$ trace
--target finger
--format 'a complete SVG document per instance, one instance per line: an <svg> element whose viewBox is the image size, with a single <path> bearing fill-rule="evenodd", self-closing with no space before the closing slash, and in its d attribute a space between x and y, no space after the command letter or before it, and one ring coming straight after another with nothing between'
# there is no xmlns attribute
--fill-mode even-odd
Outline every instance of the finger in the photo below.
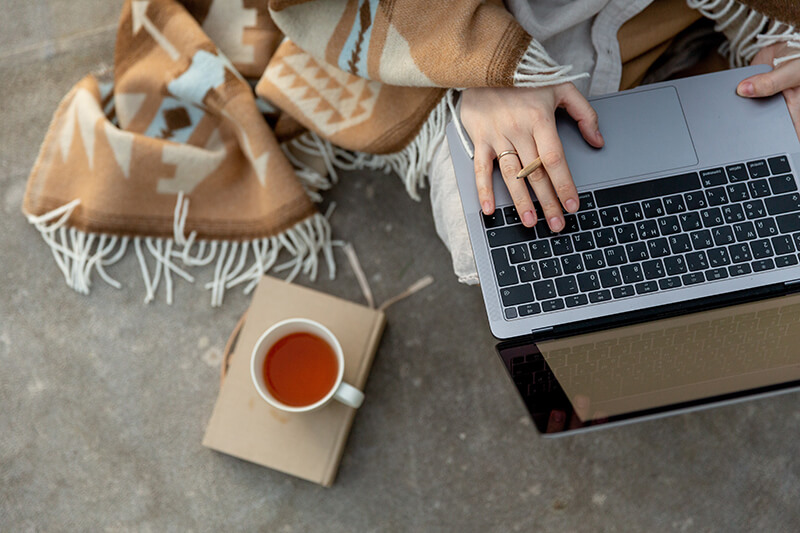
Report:
<svg viewBox="0 0 800 533"><path fill-rule="evenodd" d="M493 178L492 180L494 152L491 147L481 142L480 144L475 146L474 159L474 165L476 184L479 200L483 213L490 216L495 211L495 204L493 192Z"/></svg>
<svg viewBox="0 0 800 533"><path fill-rule="evenodd" d="M774 95L784 90L800 85L800 62L793 61L766 73L760 74L747 78L740 83L737 88L737 94L744 97L765 97Z"/></svg>
<svg viewBox="0 0 800 533"><path fill-rule="evenodd" d="M546 171L541 167L528 176L528 180L541 207L544 217L552 231L557 232L561 230L565 225L561 206ZM514 140L514 144L517 148L521 162L523 161L527 164L539 157L536 145L532 136L528 135ZM517 180L521 182L524 180Z"/></svg>
<svg viewBox="0 0 800 533"><path fill-rule="evenodd" d="M536 146L544 168L561 203L568 212L573 213L578 211L579 206L578 193L567 165L562 145L555 126L555 121L552 117L548 120L540 119L534 126L533 132Z"/></svg>
<svg viewBox="0 0 800 533"><path fill-rule="evenodd" d="M785 99L799 140L800 138L800 89L791 89L784 92Z"/></svg>
<svg viewBox="0 0 800 533"><path fill-rule="evenodd" d="M562 431L565 427L566 415L563 410L552 410L550 413L547 424L546 433L554 433Z"/></svg>
<svg viewBox="0 0 800 533"><path fill-rule="evenodd" d="M585 140L598 149L604 145L604 140L600 131L597 113L591 105L577 89L573 85L569 84L564 86L559 105L565 108L567 112L577 123L580 131Z"/></svg>
<svg viewBox="0 0 800 533"><path fill-rule="evenodd" d="M535 225L536 221L536 217L532 201L524 181L516 179L516 174L522 169L518 155L510 154L502 157L498 160L498 163L506 185L522 222L524 226L531 227ZM506 141L506 144L498 144L494 145L494 150L496 154L501 154L505 151L514 149L510 142Z"/></svg>

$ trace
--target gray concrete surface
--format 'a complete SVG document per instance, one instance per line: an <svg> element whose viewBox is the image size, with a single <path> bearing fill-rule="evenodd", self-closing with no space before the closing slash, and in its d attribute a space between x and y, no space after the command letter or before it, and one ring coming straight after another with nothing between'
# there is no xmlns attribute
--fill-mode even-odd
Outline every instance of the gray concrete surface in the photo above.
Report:
<svg viewBox="0 0 800 533"><path fill-rule="evenodd" d="M332 221L337 235L353 241L380 302L427 273L437 278L434 287L390 309L386 331L334 487L328 490L203 448L200 441L217 393L220 355L227 336L249 300L239 292L229 293L221 310L208 307L208 295L182 282L177 284L177 304L142 304L143 288L131 256L113 270L128 286L120 292L99 283L88 298L66 288L48 250L19 212L26 177L57 101L84 73L112 60L113 26L120 3L103 0L6 0L0 26L0 181L0 453L0 531L256 531L280 532L455 531L760 531L800 531L800 467L797 460L800 417L797 394L550 442L539 439L495 356L478 290L459 285L451 275L448 255L434 233L428 202L411 202L395 178L358 173L347 175L329 197L340 204ZM335 282L319 282L317 288L356 301L362 296L341 255L341 274Z"/></svg>

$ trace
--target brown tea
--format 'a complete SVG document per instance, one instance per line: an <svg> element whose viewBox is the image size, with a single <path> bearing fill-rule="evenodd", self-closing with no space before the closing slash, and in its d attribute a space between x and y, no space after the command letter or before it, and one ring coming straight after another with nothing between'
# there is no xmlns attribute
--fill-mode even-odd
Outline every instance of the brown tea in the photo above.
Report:
<svg viewBox="0 0 800 533"><path fill-rule="evenodd" d="M286 336L278 340L270 349L264 361L264 380L269 391L276 400L288 406L299 407L313 404L325 397L332 389L338 376L338 360L333 349L325 340L311 333L297 332Z"/></svg>

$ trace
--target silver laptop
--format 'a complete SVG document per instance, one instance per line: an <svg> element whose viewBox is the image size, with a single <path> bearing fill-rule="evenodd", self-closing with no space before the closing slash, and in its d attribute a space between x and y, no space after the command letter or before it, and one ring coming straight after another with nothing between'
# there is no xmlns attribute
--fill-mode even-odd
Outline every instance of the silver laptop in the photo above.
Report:
<svg viewBox="0 0 800 533"><path fill-rule="evenodd" d="M569 116L557 116L557 125L569 166L580 195L580 211L567 215L564 231L552 234L541 215L535 229L522 226L498 169L493 173L497 209L491 217L481 214L472 163L452 123L448 127L448 140L492 334L506 342L497 347L509 373L514 378L514 366L542 356L541 343L589 334L597 330L617 331L622 339L633 324L789 294L800 288L800 193L796 176L800 158L800 145L783 97L753 100L736 96L735 89L740 80L769 68L758 66L665 82L590 99L598 115L606 146L598 150L587 145ZM534 378L565 398L587 398L581 391L564 385L550 364L543 364L550 376ZM621 422L652 414L644 404L607 417L605 412L570 429L584 429L590 421ZM660 414L687 408L685 400L660 406ZM787 388L800 374L785 373ZM793 366L800 371L800 353L794 353ZM721 400L713 395L693 408ZM580 413L569 400L565 412ZM590 370L599 363L589 356Z"/></svg>

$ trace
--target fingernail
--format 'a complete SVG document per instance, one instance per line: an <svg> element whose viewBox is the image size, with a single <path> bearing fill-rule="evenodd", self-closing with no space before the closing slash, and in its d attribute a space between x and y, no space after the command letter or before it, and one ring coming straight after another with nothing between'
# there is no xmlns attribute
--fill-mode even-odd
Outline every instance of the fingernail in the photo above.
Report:
<svg viewBox="0 0 800 533"><path fill-rule="evenodd" d="M737 91L740 96L744 96L748 97L754 95L754 85L750 82L742 82L739 86Z"/></svg>
<svg viewBox="0 0 800 533"><path fill-rule="evenodd" d="M487 215L489 215L491 210L491 206L490 202L486 201L485 200L482 204L483 213Z"/></svg>
<svg viewBox="0 0 800 533"><path fill-rule="evenodd" d="M561 423L564 419L564 413L560 411L554 411L553 414L553 421Z"/></svg>
<svg viewBox="0 0 800 533"><path fill-rule="evenodd" d="M574 212L578 210L578 203L573 199L568 199L566 202L566 207L569 212Z"/></svg>
<svg viewBox="0 0 800 533"><path fill-rule="evenodd" d="M554 217L550 219L550 226L552 230L557 232L561 230L562 225L561 221L558 217Z"/></svg>
<svg viewBox="0 0 800 533"><path fill-rule="evenodd" d="M595 135L598 139L602 141L604 140L602 135L600 131L598 129L595 133Z"/></svg>
<svg viewBox="0 0 800 533"><path fill-rule="evenodd" d="M529 227L534 225L535 221L534 215L533 211L527 210L529 211L524 212L522 216L522 220L524 225Z"/></svg>

